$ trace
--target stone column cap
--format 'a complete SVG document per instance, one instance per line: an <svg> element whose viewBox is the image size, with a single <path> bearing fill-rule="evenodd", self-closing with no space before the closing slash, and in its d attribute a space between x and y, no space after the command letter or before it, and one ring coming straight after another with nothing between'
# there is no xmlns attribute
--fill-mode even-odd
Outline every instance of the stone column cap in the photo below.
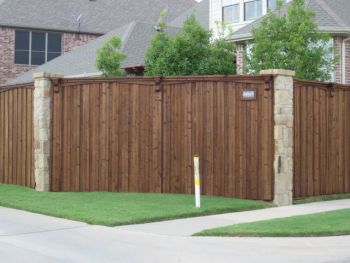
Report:
<svg viewBox="0 0 350 263"><path fill-rule="evenodd" d="M38 79L47 78L51 79L49 78L63 78L64 76L64 75L60 73L56 73L42 72L36 72L34 73L33 74L33 79Z"/></svg>
<svg viewBox="0 0 350 263"><path fill-rule="evenodd" d="M268 70L264 70L260 71L260 74L263 75L277 75L290 76L294 77L295 75L295 71L282 69L266 69Z"/></svg>

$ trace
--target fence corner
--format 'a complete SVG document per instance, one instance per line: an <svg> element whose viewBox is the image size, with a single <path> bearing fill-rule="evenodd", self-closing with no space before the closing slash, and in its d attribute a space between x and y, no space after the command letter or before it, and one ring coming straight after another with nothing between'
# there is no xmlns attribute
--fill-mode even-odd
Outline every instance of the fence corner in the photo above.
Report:
<svg viewBox="0 0 350 263"><path fill-rule="evenodd" d="M293 92L293 78L295 75L295 71L276 69L266 70L259 72L262 74L268 74L273 75L274 79L274 146L274 185L274 203L279 206L285 206L292 205L293 201L293 135L294 131L293 100L294 93Z"/></svg>
<svg viewBox="0 0 350 263"><path fill-rule="evenodd" d="M34 144L34 174L36 185L36 190L45 192L50 191L50 171L51 149L51 111L52 91L53 85L51 79L54 78L63 77L63 75L43 72L38 72L33 74L34 84L33 108Z"/></svg>

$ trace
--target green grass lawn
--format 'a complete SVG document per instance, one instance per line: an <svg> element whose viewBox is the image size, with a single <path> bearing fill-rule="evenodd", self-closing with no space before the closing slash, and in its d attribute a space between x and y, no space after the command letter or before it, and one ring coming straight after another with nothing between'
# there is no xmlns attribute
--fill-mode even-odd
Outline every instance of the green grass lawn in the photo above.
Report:
<svg viewBox="0 0 350 263"><path fill-rule="evenodd" d="M281 219L277 219L236 225L225 227L208 230L195 234L197 236L229 236L252 237L298 237L327 236L350 235L350 209L349 209L335 211L315 214L302 216L298 216Z"/></svg>
<svg viewBox="0 0 350 263"><path fill-rule="evenodd" d="M328 195L311 197L301 198L295 199L293 203L296 204L300 204L316 202L326 201L339 200L346 199L350 199L350 193L346 194L340 194Z"/></svg>
<svg viewBox="0 0 350 263"><path fill-rule="evenodd" d="M150 222L204 215L224 213L266 208L273 205L266 202L245 200L229 198L202 196L202 208L197 210L194 206L194 195L166 194L117 193L98 192L86 193L47 193L37 192L31 189L17 186L0 184L0 206L13 208L69 219L100 225L112 226Z"/></svg>

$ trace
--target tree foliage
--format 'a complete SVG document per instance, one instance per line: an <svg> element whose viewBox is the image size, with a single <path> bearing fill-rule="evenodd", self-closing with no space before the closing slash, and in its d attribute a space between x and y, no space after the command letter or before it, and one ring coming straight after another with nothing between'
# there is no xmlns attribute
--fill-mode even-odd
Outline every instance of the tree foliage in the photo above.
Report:
<svg viewBox="0 0 350 263"><path fill-rule="evenodd" d="M126 55L120 50L122 45L122 41L121 40L118 36L115 36L110 39L98 50L97 55L96 64L97 68L101 71L104 76L109 77L116 76L120 76L123 74L120 68L121 64L122 61L126 59Z"/></svg>
<svg viewBox="0 0 350 263"><path fill-rule="evenodd" d="M147 52L145 60L145 75L152 76L197 75L231 74L235 73L234 50L234 45L221 38L212 41L212 32L204 28L199 24L194 15L191 16L185 21L182 32L175 36L169 36L166 31L166 26L164 22L164 14L162 14L160 22L157 28L158 29L154 36L150 47Z"/></svg>
<svg viewBox="0 0 350 263"><path fill-rule="evenodd" d="M330 44L330 36L319 31L318 27L314 20L315 15L313 11L305 8L304 0L293 0L288 9L285 15L282 15L282 5L280 1L277 12L271 12L261 19L260 27L253 29L253 34L254 42L250 44L250 51L246 55L246 71L253 73L258 73L264 69L278 68L295 70L298 78L313 80L330 80L332 69L333 71L334 61Z"/></svg>

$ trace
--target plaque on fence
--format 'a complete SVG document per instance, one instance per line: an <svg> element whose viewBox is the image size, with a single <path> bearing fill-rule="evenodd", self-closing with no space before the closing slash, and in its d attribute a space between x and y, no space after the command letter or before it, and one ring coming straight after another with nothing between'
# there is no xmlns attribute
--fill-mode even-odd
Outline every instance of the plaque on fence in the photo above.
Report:
<svg viewBox="0 0 350 263"><path fill-rule="evenodd" d="M256 100L257 96L256 98L256 91L254 90L248 89L250 90L243 90L242 95L242 100Z"/></svg>

